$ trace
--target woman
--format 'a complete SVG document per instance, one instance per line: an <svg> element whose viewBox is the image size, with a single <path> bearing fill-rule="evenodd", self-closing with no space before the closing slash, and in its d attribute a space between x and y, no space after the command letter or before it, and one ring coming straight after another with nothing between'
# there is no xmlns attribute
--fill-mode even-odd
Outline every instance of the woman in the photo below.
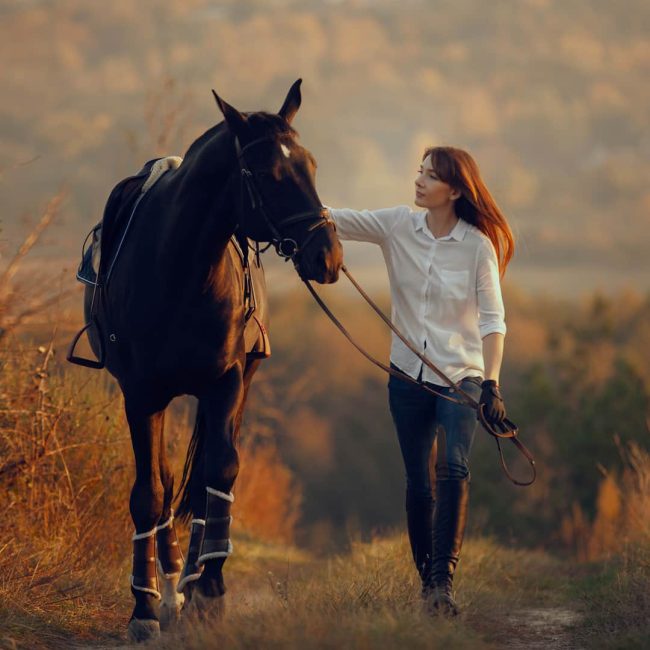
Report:
<svg viewBox="0 0 650 650"><path fill-rule="evenodd" d="M489 423L499 423L506 417L498 383L506 330L500 280L514 251L514 239L506 220L481 179L477 164L467 152L449 146L426 149L415 183L415 204L422 210L413 212L408 206L369 211L329 209L341 239L373 242L381 247L390 279L393 322L414 346L463 389L482 404ZM406 470L406 507L409 539L415 563L422 581L422 594L429 611L455 616L459 610L452 596L452 579L459 557L467 516L470 476L468 459L477 424L476 413L469 407L433 395L392 375L388 381L389 403ZM454 392L393 334L390 366L426 383L446 397ZM429 460L436 435L435 500L432 494Z"/></svg>

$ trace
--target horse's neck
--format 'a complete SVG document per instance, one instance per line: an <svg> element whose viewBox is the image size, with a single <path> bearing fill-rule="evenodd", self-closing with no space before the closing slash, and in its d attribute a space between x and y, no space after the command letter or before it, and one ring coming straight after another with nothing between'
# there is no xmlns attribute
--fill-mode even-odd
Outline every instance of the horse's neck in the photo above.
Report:
<svg viewBox="0 0 650 650"><path fill-rule="evenodd" d="M176 205L177 219L175 236L180 240L194 240L197 244L197 254L204 248L208 255L222 254L237 225L238 201L237 166L231 136L222 124L208 131L193 143L187 153L179 170L177 191L174 193Z"/></svg>
<svg viewBox="0 0 650 650"><path fill-rule="evenodd" d="M218 293L219 278L226 278L224 270L228 263L227 245L236 227L238 191L237 177L232 176L236 166L234 151L227 149L227 135L216 127L205 134L190 147L180 167L170 175L165 192L153 192L154 202L151 221L158 224L153 262L161 273L161 289L175 293L193 295L197 287L203 289L208 281Z"/></svg>

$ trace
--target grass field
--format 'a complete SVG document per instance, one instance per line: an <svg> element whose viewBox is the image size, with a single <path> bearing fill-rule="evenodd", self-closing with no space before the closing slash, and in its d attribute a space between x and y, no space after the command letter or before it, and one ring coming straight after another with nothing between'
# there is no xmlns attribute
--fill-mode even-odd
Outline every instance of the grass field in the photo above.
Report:
<svg viewBox="0 0 650 650"><path fill-rule="evenodd" d="M487 539L468 539L457 578L457 595L463 611L455 621L431 617L421 611L416 580L405 537L396 535L366 543L352 543L350 552L336 556L315 558L301 550L235 538L236 552L226 565L226 617L200 622L191 619L150 646L164 648L472 648L643 648L650 632L650 568L647 555L634 550L617 562L579 565L538 552L504 548ZM125 628L130 614L131 600L128 588L129 556L126 542L123 562L95 562L93 567L78 567L84 578L80 583L69 573L5 577L0 588L0 635L2 648L116 647L125 645Z"/></svg>
<svg viewBox="0 0 650 650"><path fill-rule="evenodd" d="M548 535L525 547L483 536L479 526L466 542L455 586L462 613L455 621L432 618L423 612L407 541L399 529L362 543L351 533L345 541L344 526L314 527L313 552L291 545L301 525L301 476L290 469L278 450L274 431L285 431L288 419L280 405L294 404L314 375L296 372L297 383L289 386L277 372L261 376L256 389L261 396L249 424L258 446L242 440L242 473L236 487L234 535L235 555L226 563L226 617L187 621L150 646L165 648L469 648L600 648L609 650L647 647L650 627L650 457L643 444L625 445L625 470L607 472L594 494L594 513L584 512L566 491L553 495L549 481L562 482L548 462L538 492L538 509L554 498L564 509ZM126 626L133 606L129 587L132 524L128 510L128 495L133 478L132 453L119 390L106 373L97 374L69 366L61 357L75 327L61 318L31 323L31 307L10 301L24 298L20 290L5 288L0 309L0 403L0 488L4 500L0 525L0 648L120 647L126 643ZM366 375L350 363L348 349L313 345L308 365L300 349L299 365L313 367L328 377L327 390L348 397L355 382L365 387ZM330 452L328 421L334 414L323 408L302 419L290 442L303 446L314 472ZM172 405L165 427L166 444L178 478L183 461L191 419L187 403ZM341 500L326 504L330 485L327 491L311 493L311 505L334 516ZM378 466L371 439L359 438L353 451ZM493 510L509 494L483 481L479 489L494 488ZM296 332L279 323L276 349ZM326 365L341 357L347 372L336 373ZM534 441L540 450L557 440L538 434ZM644 311L632 310L633 322L647 323ZM307 321L310 313L302 302L300 323ZM284 364L296 363L285 344ZM522 528L531 522L521 516L513 520ZM363 429L342 429L351 439ZM366 496L384 506L373 490Z"/></svg>

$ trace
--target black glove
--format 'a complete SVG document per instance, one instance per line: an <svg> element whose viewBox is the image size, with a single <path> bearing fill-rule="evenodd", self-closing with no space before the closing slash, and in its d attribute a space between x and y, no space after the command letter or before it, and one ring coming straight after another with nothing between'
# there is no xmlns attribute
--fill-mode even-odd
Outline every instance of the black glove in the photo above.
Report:
<svg viewBox="0 0 650 650"><path fill-rule="evenodd" d="M481 385L482 390L479 402L479 408L482 408L484 416L488 423L492 425L499 424L503 421L506 415L505 406L496 381L494 380L484 380Z"/></svg>

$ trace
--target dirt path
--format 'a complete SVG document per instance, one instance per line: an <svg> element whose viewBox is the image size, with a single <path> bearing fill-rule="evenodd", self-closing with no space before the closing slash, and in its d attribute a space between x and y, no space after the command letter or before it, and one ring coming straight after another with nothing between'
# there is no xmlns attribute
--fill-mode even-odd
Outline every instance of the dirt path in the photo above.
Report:
<svg viewBox="0 0 650 650"><path fill-rule="evenodd" d="M504 647L513 650L539 650L551 648L561 650L580 650L570 632L570 628L581 620L581 615L576 611L566 607L548 607L544 608L531 608L515 611L506 617L506 626L512 630L510 638L504 641Z"/></svg>

